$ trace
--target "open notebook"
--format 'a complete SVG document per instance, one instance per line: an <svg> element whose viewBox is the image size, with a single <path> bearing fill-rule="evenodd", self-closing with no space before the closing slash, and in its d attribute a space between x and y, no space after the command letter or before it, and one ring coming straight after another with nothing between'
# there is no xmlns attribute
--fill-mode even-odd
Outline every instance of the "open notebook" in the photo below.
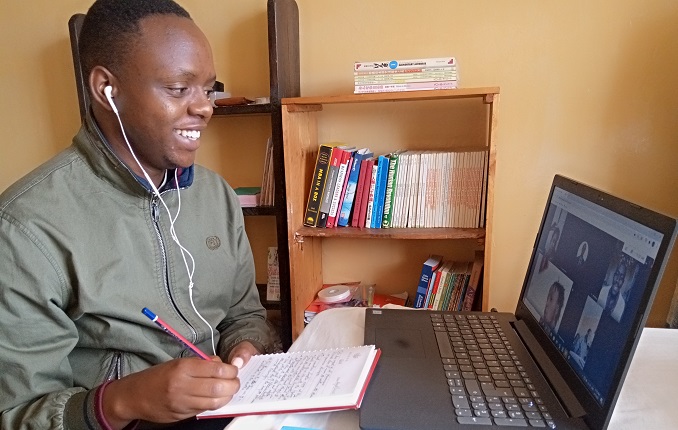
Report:
<svg viewBox="0 0 678 430"><path fill-rule="evenodd" d="M676 220L651 211L563 177L555 176L515 313L481 312L444 312L368 309L365 322L365 344L374 344L383 351L360 410L360 427L365 430L428 429L478 429L514 426L521 427L604 429L608 423L676 235Z"/></svg>

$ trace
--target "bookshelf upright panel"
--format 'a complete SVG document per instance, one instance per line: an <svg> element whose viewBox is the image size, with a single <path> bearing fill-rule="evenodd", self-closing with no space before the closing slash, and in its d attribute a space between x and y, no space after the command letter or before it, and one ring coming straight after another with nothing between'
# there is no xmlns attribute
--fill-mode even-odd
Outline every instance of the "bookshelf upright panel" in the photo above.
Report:
<svg viewBox="0 0 678 430"><path fill-rule="evenodd" d="M485 268L489 268L491 235L494 175L496 154L495 142L496 110L499 88L492 87L450 90L312 97L282 98L283 137L285 148L285 164L291 296L292 336L297 338L304 326L304 311L325 282L342 282L347 279L326 278L337 261L332 254L342 254L346 261L343 271L356 273L361 280L376 281L378 292L394 293L405 290L414 295L421 265L430 251L443 252L446 256L471 261L476 252L484 253ZM485 201L485 228L393 228L379 229L344 227L316 228L303 226L303 222L319 144L338 141L358 147L369 146L376 155L399 149L428 149L457 151L471 149L487 150L488 156ZM489 298L488 277L485 269L480 307L486 310ZM393 257L388 256L386 264L373 264L370 253L384 255L393 251ZM336 127L332 120L338 120L342 127ZM384 287L390 291L379 291L383 281ZM349 127L346 121L353 121Z"/></svg>

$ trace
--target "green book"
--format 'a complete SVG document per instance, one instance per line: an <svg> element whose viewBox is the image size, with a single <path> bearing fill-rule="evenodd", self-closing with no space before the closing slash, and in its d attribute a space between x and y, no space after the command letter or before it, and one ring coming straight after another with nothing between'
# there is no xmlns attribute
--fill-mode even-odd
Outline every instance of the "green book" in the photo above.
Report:
<svg viewBox="0 0 678 430"><path fill-rule="evenodd" d="M261 191L261 187L240 187L233 189L238 196L240 203L241 207L255 207L259 205L259 199Z"/></svg>
<svg viewBox="0 0 678 430"><path fill-rule="evenodd" d="M389 228L391 227L394 208L395 186L397 178L397 174L400 151L397 151L390 154L389 159L387 178L385 194L384 205L382 220L382 228Z"/></svg>

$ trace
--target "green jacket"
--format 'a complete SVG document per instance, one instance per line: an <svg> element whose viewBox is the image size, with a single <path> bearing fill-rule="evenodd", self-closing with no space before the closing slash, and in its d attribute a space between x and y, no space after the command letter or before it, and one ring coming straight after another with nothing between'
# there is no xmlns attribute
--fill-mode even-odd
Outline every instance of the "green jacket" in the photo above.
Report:
<svg viewBox="0 0 678 430"><path fill-rule="evenodd" d="M174 358L193 355L140 312L146 306L204 351L212 355L210 330L195 313L189 300L187 271L177 245L171 239L167 212L147 188L112 152L93 120L88 117L72 145L0 194L0 421L2 429L100 429L92 420L93 390L104 382ZM180 190L181 211L174 225L180 241L195 259L193 299L197 309L215 330L218 353L223 359L237 342L248 340L265 352L271 348L270 334L255 284L253 260L238 199L231 187L220 176L196 165L181 175L186 186ZM161 193L174 217L179 206L176 187Z"/></svg>

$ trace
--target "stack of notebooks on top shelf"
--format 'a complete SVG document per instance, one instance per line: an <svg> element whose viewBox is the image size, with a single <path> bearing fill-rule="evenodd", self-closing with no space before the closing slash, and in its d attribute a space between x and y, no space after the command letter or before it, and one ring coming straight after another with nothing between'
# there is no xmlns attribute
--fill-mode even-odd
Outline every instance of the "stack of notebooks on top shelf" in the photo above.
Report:
<svg viewBox="0 0 678 430"><path fill-rule="evenodd" d="M455 57L437 58L367 62L354 62L354 94L410 91L432 90L441 89L452 89L457 88L457 66Z"/></svg>
<svg viewBox="0 0 678 430"><path fill-rule="evenodd" d="M428 228L439 227L480 228L484 226L487 161L488 155L486 150L461 152L437 151L397 151L377 156L368 148L357 149L346 145L322 144L319 149L305 214L304 226L327 228L350 226L364 228Z"/></svg>
<svg viewBox="0 0 678 430"><path fill-rule="evenodd" d="M480 253L472 262L457 262L446 260L440 255L432 255L424 262L416 292L413 307L426 309L446 311L472 311L482 272L483 258Z"/></svg>

